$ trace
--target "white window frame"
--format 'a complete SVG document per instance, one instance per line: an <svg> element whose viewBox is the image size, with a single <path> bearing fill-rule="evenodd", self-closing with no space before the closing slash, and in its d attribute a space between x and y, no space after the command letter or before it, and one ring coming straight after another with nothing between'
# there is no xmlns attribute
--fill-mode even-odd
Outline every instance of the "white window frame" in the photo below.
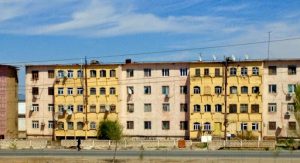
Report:
<svg viewBox="0 0 300 163"><path fill-rule="evenodd" d="M194 121L193 126L194 131L198 131L201 130L201 123L197 122L195 122Z"/></svg>
<svg viewBox="0 0 300 163"><path fill-rule="evenodd" d="M63 87L59 87L58 90L58 95L63 95L64 93L64 88Z"/></svg>
<svg viewBox="0 0 300 163"><path fill-rule="evenodd" d="M241 70L241 76L247 76L248 74L248 68L246 67L242 67Z"/></svg>
<svg viewBox="0 0 300 163"><path fill-rule="evenodd" d="M170 75L169 70L170 69L165 68L163 69L162 70L162 76L169 76Z"/></svg>
<svg viewBox="0 0 300 163"><path fill-rule="evenodd" d="M67 88L67 94L69 95L73 95L73 88Z"/></svg>
<svg viewBox="0 0 300 163"><path fill-rule="evenodd" d="M252 70L252 75L254 76L258 76L259 74L259 67L253 67Z"/></svg>
<svg viewBox="0 0 300 163"><path fill-rule="evenodd" d="M188 68L180 68L180 76L187 76L188 74Z"/></svg>
<svg viewBox="0 0 300 163"><path fill-rule="evenodd" d="M268 103L268 112L277 112L277 103Z"/></svg>

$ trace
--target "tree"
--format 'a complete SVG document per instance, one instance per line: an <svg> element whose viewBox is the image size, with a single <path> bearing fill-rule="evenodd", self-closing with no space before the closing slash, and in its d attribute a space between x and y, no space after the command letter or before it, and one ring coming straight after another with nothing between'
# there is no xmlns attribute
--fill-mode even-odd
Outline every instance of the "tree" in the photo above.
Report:
<svg viewBox="0 0 300 163"><path fill-rule="evenodd" d="M296 86L294 99L295 107L294 106L295 111L294 116L295 114L295 120L296 118L299 127L300 129L300 84L297 84ZM297 134L297 131L296 132Z"/></svg>
<svg viewBox="0 0 300 163"><path fill-rule="evenodd" d="M115 141L115 149L113 158L113 162L115 162L115 158L117 149L117 145L120 140L121 140L122 136L123 127L122 126L118 121L106 120L102 121L101 121L99 125L98 135L98 139L111 140Z"/></svg>

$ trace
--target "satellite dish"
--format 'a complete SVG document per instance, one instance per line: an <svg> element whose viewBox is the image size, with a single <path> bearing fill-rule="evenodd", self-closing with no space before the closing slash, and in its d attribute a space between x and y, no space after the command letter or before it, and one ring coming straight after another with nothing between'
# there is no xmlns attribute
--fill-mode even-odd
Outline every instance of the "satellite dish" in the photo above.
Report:
<svg viewBox="0 0 300 163"><path fill-rule="evenodd" d="M213 61L215 61L216 60L216 56L215 55L211 56L213 57Z"/></svg>
<svg viewBox="0 0 300 163"><path fill-rule="evenodd" d="M129 95L133 94L133 90L130 88L128 88L128 93Z"/></svg>
<svg viewBox="0 0 300 163"><path fill-rule="evenodd" d="M249 58L250 57L246 54L247 55L243 55L245 56L245 60L248 60Z"/></svg>
<svg viewBox="0 0 300 163"><path fill-rule="evenodd" d="M109 105L105 105L105 109L107 112L111 110L110 109Z"/></svg>
<svg viewBox="0 0 300 163"><path fill-rule="evenodd" d="M231 57L234 62L236 59L234 55L231 56Z"/></svg>
<svg viewBox="0 0 300 163"><path fill-rule="evenodd" d="M34 111L34 107L32 106L31 105L30 111Z"/></svg>
<svg viewBox="0 0 300 163"><path fill-rule="evenodd" d="M200 52L199 57L199 61L202 61L202 56Z"/></svg>
<svg viewBox="0 0 300 163"><path fill-rule="evenodd" d="M68 115L72 115L73 111L70 109L68 109L67 112Z"/></svg>

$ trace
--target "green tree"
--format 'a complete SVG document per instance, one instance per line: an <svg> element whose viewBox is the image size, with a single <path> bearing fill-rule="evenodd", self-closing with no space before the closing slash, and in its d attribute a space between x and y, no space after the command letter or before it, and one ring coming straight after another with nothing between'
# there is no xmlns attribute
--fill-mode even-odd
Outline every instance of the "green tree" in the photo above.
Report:
<svg viewBox="0 0 300 163"><path fill-rule="evenodd" d="M117 145L120 140L121 140L122 136L123 127L122 126L118 121L104 120L105 121L101 121L99 125L98 135L98 139L111 140L115 141L115 149L113 158L113 162L115 162L115 158L117 149Z"/></svg>
<svg viewBox="0 0 300 163"><path fill-rule="evenodd" d="M295 94L294 100L295 104L295 112L300 112L300 84L298 84L296 85Z"/></svg>

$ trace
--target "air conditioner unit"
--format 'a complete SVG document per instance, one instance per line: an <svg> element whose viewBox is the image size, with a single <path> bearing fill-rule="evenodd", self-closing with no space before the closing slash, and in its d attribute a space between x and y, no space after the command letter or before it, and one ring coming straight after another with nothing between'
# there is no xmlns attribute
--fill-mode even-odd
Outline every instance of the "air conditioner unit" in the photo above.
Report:
<svg viewBox="0 0 300 163"><path fill-rule="evenodd" d="M292 97L292 93L287 93L286 96L288 97Z"/></svg>
<svg viewBox="0 0 300 163"><path fill-rule="evenodd" d="M41 122L41 125L44 126L46 124L43 122Z"/></svg>
<svg viewBox="0 0 300 163"><path fill-rule="evenodd" d="M169 98L169 94L167 94L169 93L165 94L165 98Z"/></svg>

